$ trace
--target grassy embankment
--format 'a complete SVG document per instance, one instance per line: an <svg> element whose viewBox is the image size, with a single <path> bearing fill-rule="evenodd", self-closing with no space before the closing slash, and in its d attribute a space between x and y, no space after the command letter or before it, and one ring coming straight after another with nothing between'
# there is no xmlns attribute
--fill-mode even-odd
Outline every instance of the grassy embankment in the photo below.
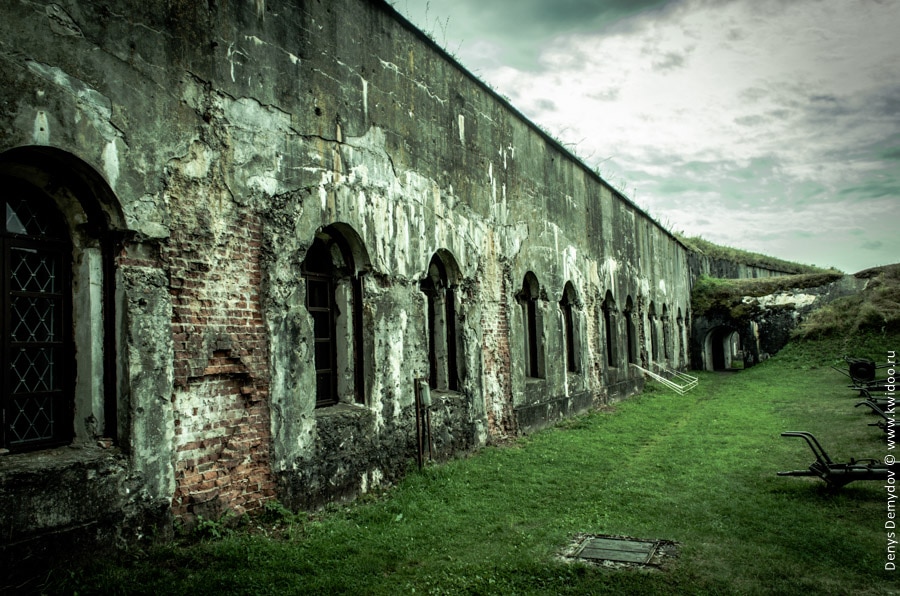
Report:
<svg viewBox="0 0 900 596"><path fill-rule="evenodd" d="M288 594L292 593L421 594L767 593L876 594L896 590L896 574L883 571L888 558L885 528L887 495L883 483L857 482L831 494L818 479L775 476L778 470L806 468L813 458L803 441L778 436L785 430L813 431L836 460L887 455L885 437L856 403L842 375L828 367L844 352L884 360L888 349L897 349L900 337L879 335L848 342L834 339L795 343L761 365L733 375L702 373L699 388L683 397L650 386L645 394L505 446L488 448L471 457L413 472L399 485L381 494L311 515L294 515L272 506L267 517L244 521L244 526L228 531L212 522L204 528L222 538L191 536L180 544L134 554L125 561L76 572L67 581L81 593ZM680 553L660 570L607 569L561 561L558 556L576 535L597 533L677 541Z"/></svg>

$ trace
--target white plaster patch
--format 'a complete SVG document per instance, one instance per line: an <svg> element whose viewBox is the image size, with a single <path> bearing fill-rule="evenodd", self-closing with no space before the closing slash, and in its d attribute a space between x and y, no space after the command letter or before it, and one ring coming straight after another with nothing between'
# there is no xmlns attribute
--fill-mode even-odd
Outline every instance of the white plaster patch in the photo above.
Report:
<svg viewBox="0 0 900 596"><path fill-rule="evenodd" d="M458 116L459 134L459 138L460 142L464 147L465 143L465 118L463 114L459 114Z"/></svg>
<svg viewBox="0 0 900 596"><path fill-rule="evenodd" d="M112 102L100 92L90 87L83 81L68 74L61 69L31 60L27 60L26 64L31 71L58 86L75 97L77 101L77 108L86 115L103 138L108 141L118 137L117 131L110 122L112 111ZM76 112L76 119L80 115Z"/></svg>
<svg viewBox="0 0 900 596"><path fill-rule="evenodd" d="M664 279L660 279L659 282L658 287L660 292L664 295L667 293L666 284Z"/></svg>
<svg viewBox="0 0 900 596"><path fill-rule="evenodd" d="M277 192L279 184L277 179L273 177L264 175L258 176L251 176L247 181L248 186L252 189L261 191L263 194L270 195L275 195Z"/></svg>
<svg viewBox="0 0 900 596"><path fill-rule="evenodd" d="M322 177L320 183L318 187L318 193L322 210L325 211L327 207L327 194L326 185L330 183L331 179L331 174L326 171L322 171Z"/></svg>
<svg viewBox="0 0 900 596"><path fill-rule="evenodd" d="M579 272L577 265L577 251L575 247L569 244L563 251L563 261L565 282L566 281L572 280L574 276L577 276Z"/></svg>
<svg viewBox="0 0 900 596"><path fill-rule="evenodd" d="M37 112L35 119L33 131L33 143L37 145L49 145L50 130L48 118L46 112L41 110Z"/></svg>
<svg viewBox="0 0 900 596"><path fill-rule="evenodd" d="M361 228L360 232L363 238L368 237L368 227L364 216L366 205L366 196L364 191L360 190L357 196L357 211L358 211Z"/></svg>
<svg viewBox="0 0 900 596"><path fill-rule="evenodd" d="M650 286L650 280L646 278L642 278L640 281L640 288L641 294L645 296L649 294Z"/></svg>
<svg viewBox="0 0 900 596"><path fill-rule="evenodd" d="M201 179L206 177L209 171L210 163L210 157L208 148L198 142L194 142L190 149L190 159L183 161L180 165L180 170L185 177L192 179Z"/></svg>
<svg viewBox="0 0 900 596"><path fill-rule="evenodd" d="M604 261L601 267L601 272L608 288L614 287L614 277L619 267L617 261L611 257L607 257Z"/></svg>
<svg viewBox="0 0 900 596"><path fill-rule="evenodd" d="M386 60L379 59L381 64L384 69L390 70L399 75L400 73L398 66L390 62L384 61Z"/></svg>
<svg viewBox="0 0 900 596"><path fill-rule="evenodd" d="M817 299L816 295L806 294L796 294L788 292L781 293L764 296L757 298L746 296L742 299L742 303L752 303L755 299L761 307L782 306L792 304L798 308L806 307L814 303Z"/></svg>
<svg viewBox="0 0 900 596"><path fill-rule="evenodd" d="M364 115L367 122L368 120L368 81L360 75L362 86L362 95Z"/></svg>
<svg viewBox="0 0 900 596"><path fill-rule="evenodd" d="M256 133L263 131L290 132L291 120L290 114L274 108L263 105L255 99L243 97L237 100L221 102L226 119L234 126Z"/></svg>
<svg viewBox="0 0 900 596"><path fill-rule="evenodd" d="M111 188L115 190L118 177L119 177L119 166L118 151L115 140L110 140L105 147L102 154L102 160L104 171L106 175L107 181Z"/></svg>
<svg viewBox="0 0 900 596"><path fill-rule="evenodd" d="M230 74L232 82L236 82L235 77L235 64L242 65L244 64L240 61L240 57L246 57L246 55L238 49L234 48L235 44L232 42L229 46L226 52L226 58L230 65Z"/></svg>
<svg viewBox="0 0 900 596"><path fill-rule="evenodd" d="M363 186L367 186L369 182L369 172L368 167L364 164L360 164L352 167L349 171L347 183L352 184L357 182Z"/></svg>

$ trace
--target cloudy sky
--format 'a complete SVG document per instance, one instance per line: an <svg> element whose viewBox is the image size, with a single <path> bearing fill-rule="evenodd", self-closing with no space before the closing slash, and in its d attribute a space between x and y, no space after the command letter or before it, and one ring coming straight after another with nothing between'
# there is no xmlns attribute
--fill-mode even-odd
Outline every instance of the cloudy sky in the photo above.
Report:
<svg viewBox="0 0 900 596"><path fill-rule="evenodd" d="M900 0L391 0L395 8L457 58L461 64L508 99L521 112L556 137L612 184L670 229L715 242L807 264L833 266L849 273L900 260Z"/></svg>

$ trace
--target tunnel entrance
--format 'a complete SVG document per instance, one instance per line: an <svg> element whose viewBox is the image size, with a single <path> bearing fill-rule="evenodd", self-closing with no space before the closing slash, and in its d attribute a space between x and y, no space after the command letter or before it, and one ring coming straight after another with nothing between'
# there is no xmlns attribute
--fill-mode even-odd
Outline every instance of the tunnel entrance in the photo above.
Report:
<svg viewBox="0 0 900 596"><path fill-rule="evenodd" d="M735 329L725 326L718 326L709 331L704 342L704 370L715 371L733 370L743 368L743 355L741 345L740 335Z"/></svg>

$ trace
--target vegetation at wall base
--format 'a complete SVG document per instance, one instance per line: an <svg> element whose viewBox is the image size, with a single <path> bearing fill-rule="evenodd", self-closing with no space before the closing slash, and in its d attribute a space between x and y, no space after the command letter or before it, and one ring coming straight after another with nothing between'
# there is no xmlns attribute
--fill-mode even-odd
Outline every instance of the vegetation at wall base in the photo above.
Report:
<svg viewBox="0 0 900 596"><path fill-rule="evenodd" d="M149 549L117 562L106 560L88 568L52 574L47 591L114 594L600 594L884 594L896 589L897 572L886 571L886 492L882 482L855 482L833 493L817 478L776 476L778 470L805 469L814 458L802 440L779 436L784 430L812 431L836 461L868 457L881 459L886 453L884 432L868 425L875 417L853 406L859 399L831 364L842 366L844 353L885 361L887 350L900 346L900 335L877 334L791 343L770 360L739 373L699 373L699 388L681 397L651 383L644 393L504 446L490 447L471 457L428 466L387 491L311 514L294 514L274 502L233 530L225 531L206 523L204 539L195 535L176 544ZM609 569L562 560L559 555L578 534L604 534L676 541L679 555L655 570Z"/></svg>

